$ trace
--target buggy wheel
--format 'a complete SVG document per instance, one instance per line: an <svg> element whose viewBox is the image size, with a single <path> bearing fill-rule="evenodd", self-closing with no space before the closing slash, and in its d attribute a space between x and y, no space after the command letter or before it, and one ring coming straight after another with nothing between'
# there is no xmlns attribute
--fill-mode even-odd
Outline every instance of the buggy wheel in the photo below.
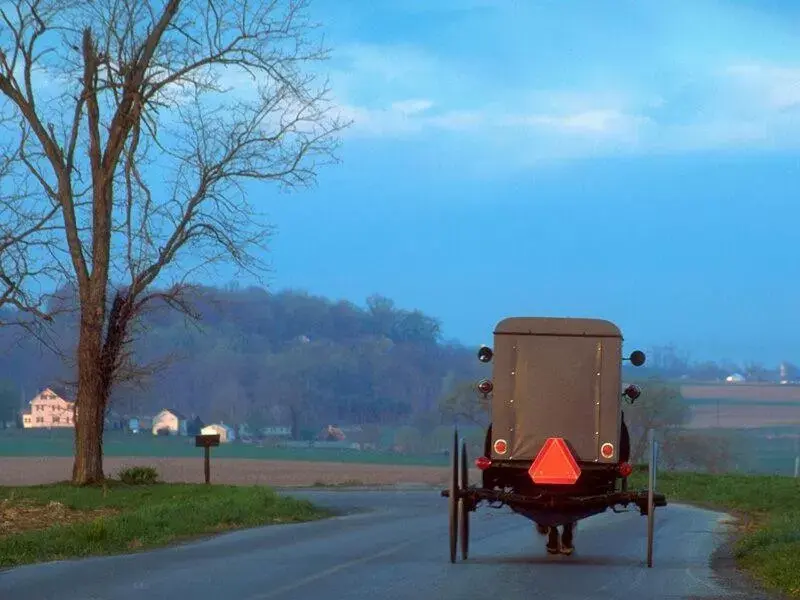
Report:
<svg viewBox="0 0 800 600"><path fill-rule="evenodd" d="M462 560L468 559L469 541L469 506L466 496L463 494L459 501L460 534L461 538L461 552ZM460 487L462 492L466 491L469 485L466 444L464 441L462 444L460 459Z"/></svg>
<svg viewBox="0 0 800 600"><path fill-rule="evenodd" d="M451 563L455 563L457 551L458 525L458 509L460 501L459 479L458 444L458 431L454 428L454 438L451 459L451 478L449 492L449 529L450 557Z"/></svg>

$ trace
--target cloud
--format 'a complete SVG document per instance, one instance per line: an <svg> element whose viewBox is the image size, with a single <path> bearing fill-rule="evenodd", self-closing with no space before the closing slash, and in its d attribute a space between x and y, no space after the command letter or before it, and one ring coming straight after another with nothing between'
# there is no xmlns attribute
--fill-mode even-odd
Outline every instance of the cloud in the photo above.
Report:
<svg viewBox="0 0 800 600"><path fill-rule="evenodd" d="M447 135L478 143L483 140L506 147L520 157L552 155L575 157L637 153L674 153L723 149L792 148L800 146L800 66L782 66L766 63L748 63L698 67L656 87L632 80L613 88L600 88L595 80L573 89L517 87L513 81L505 86L490 85L473 69L448 61L411 46L390 46L350 45L346 51L348 70L339 72L334 87L342 113L355 122L347 135L356 138L403 138Z"/></svg>
<svg viewBox="0 0 800 600"><path fill-rule="evenodd" d="M632 131L648 121L646 118L630 115L616 109L597 109L564 114L534 114L523 116L510 117L506 120L510 126L521 125L536 128L544 128L565 133L573 133L593 135L614 135Z"/></svg>
<svg viewBox="0 0 800 600"><path fill-rule="evenodd" d="M800 67L787 67L765 64L739 64L728 67L725 72L739 87L742 92L752 95L752 99L769 111L783 111L800 107Z"/></svg>
<svg viewBox="0 0 800 600"><path fill-rule="evenodd" d="M392 103L390 107L391 110L404 115L410 116L426 112L433 106L433 101L422 99L411 99Z"/></svg>
<svg viewBox="0 0 800 600"><path fill-rule="evenodd" d="M478 135L491 131L508 131L530 134L577 136L600 138L626 137L636 133L640 126L648 124L648 119L616 110L602 108L571 113L509 113L488 108L469 110L436 110L433 101L409 99L391 103L388 107L377 108L349 105L340 106L341 115L354 122L350 135L358 137L381 137L406 136L440 130L463 134Z"/></svg>

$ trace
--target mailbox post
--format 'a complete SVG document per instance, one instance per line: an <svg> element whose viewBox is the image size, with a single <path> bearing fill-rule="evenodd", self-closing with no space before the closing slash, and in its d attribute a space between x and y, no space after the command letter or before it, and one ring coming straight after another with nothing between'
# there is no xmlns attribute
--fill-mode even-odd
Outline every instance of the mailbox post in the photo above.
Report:
<svg viewBox="0 0 800 600"><path fill-rule="evenodd" d="M210 448L215 447L220 445L220 434L208 434L204 435L195 435L195 443L196 447L204 447L204 467L205 483L210 485Z"/></svg>

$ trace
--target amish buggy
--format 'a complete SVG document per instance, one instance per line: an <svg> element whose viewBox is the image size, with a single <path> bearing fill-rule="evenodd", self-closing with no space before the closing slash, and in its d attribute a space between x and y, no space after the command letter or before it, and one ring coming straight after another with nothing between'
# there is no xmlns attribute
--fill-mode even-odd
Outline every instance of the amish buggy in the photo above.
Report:
<svg viewBox="0 0 800 600"><path fill-rule="evenodd" d="M484 501L496 509L507 505L512 511L534 522L541 535L562 525L570 538L574 523L610 509L620 513L637 508L648 519L647 564L651 568L655 508L666 506L666 496L655 491L656 444L651 443L649 488L642 490L628 490L630 440L621 410L623 400L632 403L642 394L637 385L622 386L622 364L625 360L638 367L645 363L645 354L637 349L628 357L622 357L622 333L616 325L606 320L577 318L510 317L498 322L494 332L494 347L481 346L477 358L484 363L493 362L491 377L477 382L477 391L490 400L490 423L486 431L484 453L474 461L481 474L481 485L469 485L466 442L459 447L458 429L454 431L449 488L440 493L449 500L450 560L455 563L459 536L463 561L467 559L469 544L469 515Z"/></svg>

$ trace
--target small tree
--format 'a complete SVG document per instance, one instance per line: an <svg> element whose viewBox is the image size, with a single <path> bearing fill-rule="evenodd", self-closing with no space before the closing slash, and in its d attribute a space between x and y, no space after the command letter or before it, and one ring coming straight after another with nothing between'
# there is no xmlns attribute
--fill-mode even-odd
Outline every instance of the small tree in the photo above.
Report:
<svg viewBox="0 0 800 600"><path fill-rule="evenodd" d="M72 285L79 308L74 483L85 484L103 480L102 451L103 417L114 382L130 362L129 345L132 327L143 310L156 299L197 317L183 299L191 275L224 259L253 274L263 267L257 255L270 233L250 200L264 197L263 189L244 187L249 182L276 183L291 187L311 184L320 163L332 159L342 122L330 114L327 86L317 84L312 67L328 55L314 38L305 0L250 2L244 0L10 0L0 4L0 97L7 101L0 108L0 140L9 141L0 158L7 176L22 183L18 195L0 197L4 213L16 210L14 201L30 208L31 218L48 250L46 266ZM19 297L19 282L8 297ZM154 292L156 283L168 291Z"/></svg>
<svg viewBox="0 0 800 600"><path fill-rule="evenodd" d="M465 381L456 385L439 400L439 407L443 417L455 420L462 419L473 424L483 425L487 422L490 402L489 398L484 396L477 391L475 382Z"/></svg>
<svg viewBox="0 0 800 600"><path fill-rule="evenodd" d="M624 405L625 421L628 427L631 441L631 452L630 457L632 462L639 463L643 461L646 455L648 442L647 433L648 429L654 429L663 436L668 436L670 432L684 425L690 417L690 409L684 401L679 386L659 379L654 379L639 384L642 390L641 396L631 405Z"/></svg>

